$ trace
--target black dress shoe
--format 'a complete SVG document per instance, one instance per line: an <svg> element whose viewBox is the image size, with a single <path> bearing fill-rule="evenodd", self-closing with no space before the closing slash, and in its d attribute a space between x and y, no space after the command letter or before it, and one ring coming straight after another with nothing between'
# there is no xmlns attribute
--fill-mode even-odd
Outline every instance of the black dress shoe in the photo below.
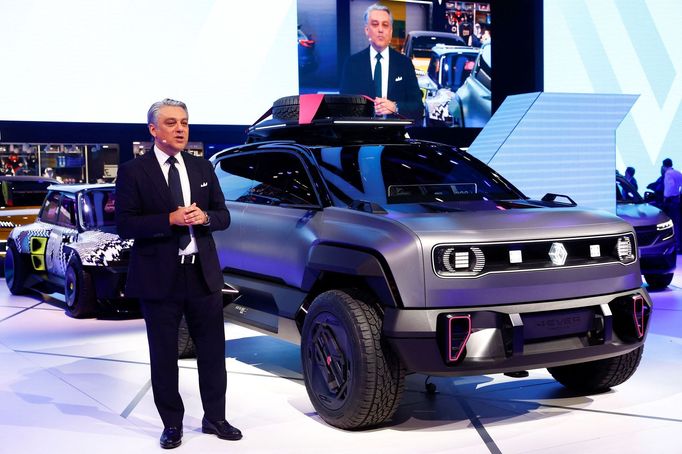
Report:
<svg viewBox="0 0 682 454"><path fill-rule="evenodd" d="M182 441L183 432L182 427L166 427L163 432L160 439L160 446L165 449L170 449L178 447Z"/></svg>
<svg viewBox="0 0 682 454"><path fill-rule="evenodd" d="M243 437L241 431L231 425L226 421L210 421L205 416L202 420L202 432L204 433L217 435L219 439L234 440L239 440Z"/></svg>

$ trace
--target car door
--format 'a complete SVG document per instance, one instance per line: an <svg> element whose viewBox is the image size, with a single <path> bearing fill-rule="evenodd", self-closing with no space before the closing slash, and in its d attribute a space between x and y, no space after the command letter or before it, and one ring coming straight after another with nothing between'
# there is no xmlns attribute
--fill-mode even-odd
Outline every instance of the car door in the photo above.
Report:
<svg viewBox="0 0 682 454"><path fill-rule="evenodd" d="M296 152L283 149L259 152L254 184L241 226L244 232L242 237L243 255L242 269L248 272L264 275L293 286L300 286L309 249L317 237L314 226L316 218L321 217L319 198L304 162Z"/></svg>
<svg viewBox="0 0 682 454"><path fill-rule="evenodd" d="M231 154L216 162L214 169L221 187L230 216L230 226L225 230L214 232L213 235L219 257L220 266L222 270L241 269L244 246L242 240L242 235L244 219L244 211L249 201L249 195L254 184L253 179L257 163L257 155L253 152Z"/></svg>
<svg viewBox="0 0 682 454"><path fill-rule="evenodd" d="M45 254L45 262L47 271L53 276L58 277L64 277L68 260L69 258L64 250L64 246L76 240L78 236L76 200L75 194L65 193L60 197L56 218L48 239Z"/></svg>

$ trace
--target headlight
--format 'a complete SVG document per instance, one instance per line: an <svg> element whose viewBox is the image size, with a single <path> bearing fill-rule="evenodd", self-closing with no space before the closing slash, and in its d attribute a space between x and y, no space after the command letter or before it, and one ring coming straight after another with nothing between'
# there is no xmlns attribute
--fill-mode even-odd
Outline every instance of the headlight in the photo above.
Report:
<svg viewBox="0 0 682 454"><path fill-rule="evenodd" d="M630 263L635 261L636 257L634 253L634 247L632 239L630 235L619 237L616 244L616 250L619 260L623 263Z"/></svg>
<svg viewBox="0 0 682 454"><path fill-rule="evenodd" d="M673 222L672 220L668 220L668 221L661 223L657 224L656 228L658 232L659 231L660 231L673 228Z"/></svg>
<svg viewBox="0 0 682 454"><path fill-rule="evenodd" d="M669 239L674 236L674 225L672 220L667 221L656 225L657 232L662 232L662 237L660 241L664 241Z"/></svg>
<svg viewBox="0 0 682 454"><path fill-rule="evenodd" d="M485 265L485 257L481 249L477 247L457 246L440 246L435 248L434 253L434 264L435 270L438 275L446 277L459 276L474 276L480 273L483 269Z"/></svg>

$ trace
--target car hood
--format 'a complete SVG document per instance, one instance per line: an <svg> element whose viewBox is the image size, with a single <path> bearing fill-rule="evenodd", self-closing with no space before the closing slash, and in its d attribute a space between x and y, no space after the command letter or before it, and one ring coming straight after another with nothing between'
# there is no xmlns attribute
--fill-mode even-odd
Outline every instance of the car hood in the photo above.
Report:
<svg viewBox="0 0 682 454"><path fill-rule="evenodd" d="M654 225L665 222L669 219L661 210L649 204L645 203L636 204L634 203L619 203L616 208L617 215L624 220L635 227L638 227Z"/></svg>
<svg viewBox="0 0 682 454"><path fill-rule="evenodd" d="M388 215L422 237L438 237L445 241L481 242L500 241L521 241L526 240L618 234L631 231L632 227L615 216L603 211L568 208L537 208L533 209L523 209L449 212L443 213L393 213Z"/></svg>

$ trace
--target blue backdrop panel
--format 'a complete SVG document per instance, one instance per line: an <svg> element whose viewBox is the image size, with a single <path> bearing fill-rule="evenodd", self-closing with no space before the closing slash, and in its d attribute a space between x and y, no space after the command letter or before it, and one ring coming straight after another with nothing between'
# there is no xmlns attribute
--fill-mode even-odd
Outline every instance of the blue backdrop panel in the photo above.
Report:
<svg viewBox="0 0 682 454"><path fill-rule="evenodd" d="M615 212L614 182L616 143L616 129L637 99L635 95L582 94L555 93L532 93L508 97L469 148L470 153L488 164L508 179L531 198L540 198L548 192L568 195L581 206Z"/></svg>

